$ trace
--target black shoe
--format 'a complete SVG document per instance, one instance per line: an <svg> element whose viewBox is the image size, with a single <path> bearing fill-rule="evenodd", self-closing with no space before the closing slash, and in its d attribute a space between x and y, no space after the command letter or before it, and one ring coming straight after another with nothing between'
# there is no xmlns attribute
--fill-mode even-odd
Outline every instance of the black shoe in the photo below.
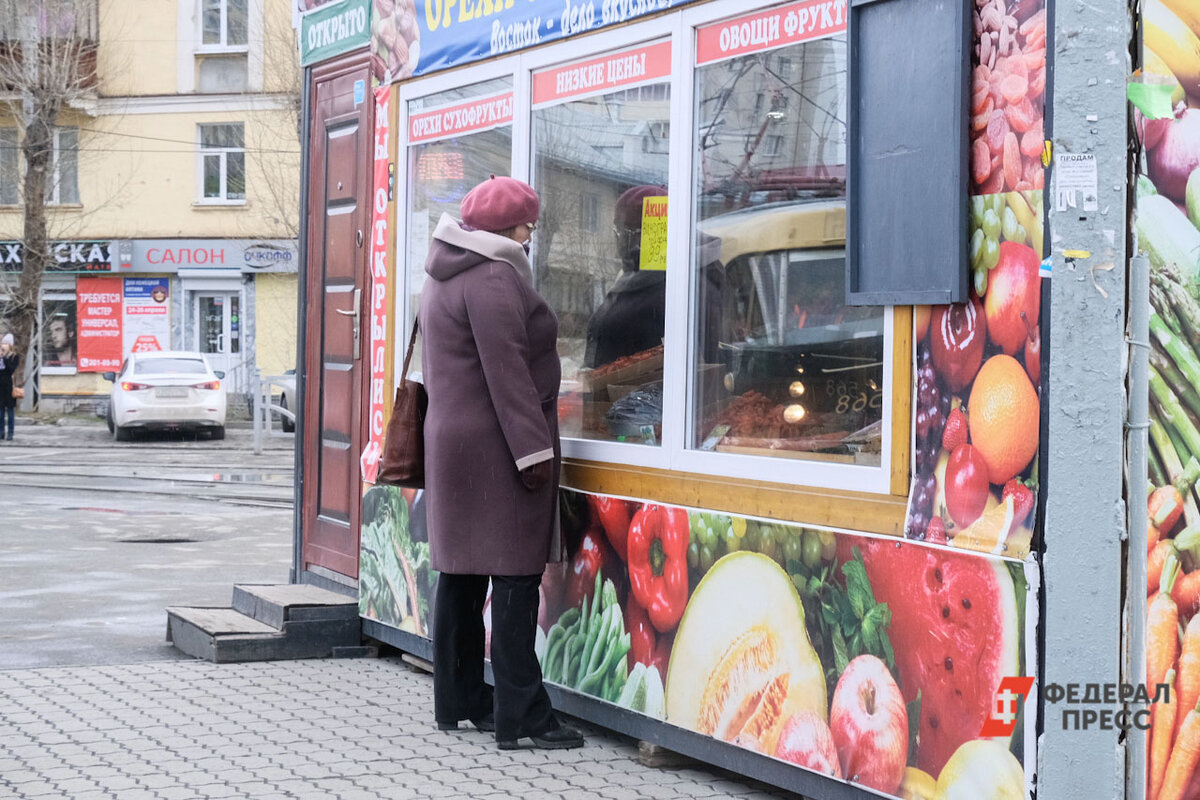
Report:
<svg viewBox="0 0 1200 800"><path fill-rule="evenodd" d="M555 729L540 735L527 737L533 741L535 747L541 749L570 749L582 747L584 743L584 739L581 733L573 728L566 726L560 726ZM498 747L503 750L519 749L519 738L511 740L498 740Z"/></svg>
<svg viewBox="0 0 1200 800"><path fill-rule="evenodd" d="M494 732L495 729L494 716L493 712L489 712L486 716L470 720L471 724L477 729L484 732ZM444 731L452 731L458 729L458 722L445 722L439 721L437 724L439 730Z"/></svg>

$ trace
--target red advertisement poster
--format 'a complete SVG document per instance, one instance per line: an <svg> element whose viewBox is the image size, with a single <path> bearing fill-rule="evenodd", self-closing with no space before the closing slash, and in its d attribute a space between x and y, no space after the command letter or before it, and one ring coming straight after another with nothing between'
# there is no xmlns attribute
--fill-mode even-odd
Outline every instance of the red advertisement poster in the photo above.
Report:
<svg viewBox="0 0 1200 800"><path fill-rule="evenodd" d="M387 85L375 89L376 121L374 148L374 173L372 201L372 221L370 247L370 291L367 312L370 323L369 351L370 387L368 411L368 440L360 459L360 470L364 481L374 483L377 475L385 428L386 404L386 378L388 318L389 314L387 244L389 235L388 226L388 186L390 89Z"/></svg>
<svg viewBox="0 0 1200 800"><path fill-rule="evenodd" d="M846 3L823 0L807 0L794 4L700 28L697 32L696 53L697 65L701 66L734 57L821 38L845 32L847 23Z"/></svg>
<svg viewBox="0 0 1200 800"><path fill-rule="evenodd" d="M511 123L513 118L513 93L510 91L492 96L474 99L466 102L413 114L409 121L409 144L418 144L490 129Z"/></svg>
<svg viewBox="0 0 1200 800"><path fill-rule="evenodd" d="M671 69L671 44L667 41L639 47L600 57L572 63L535 73L533 77L532 100L534 106L632 86L668 77Z"/></svg>
<svg viewBox="0 0 1200 800"><path fill-rule="evenodd" d="M83 372L100 372L120 369L122 361L123 329L122 323L123 297L122 279L114 277L81 278L77 279L78 349L78 371Z"/></svg>

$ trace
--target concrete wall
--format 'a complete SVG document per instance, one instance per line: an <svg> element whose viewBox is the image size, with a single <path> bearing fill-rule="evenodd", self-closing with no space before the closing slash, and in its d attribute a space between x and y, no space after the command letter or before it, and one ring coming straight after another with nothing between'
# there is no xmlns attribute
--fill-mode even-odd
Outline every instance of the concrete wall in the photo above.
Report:
<svg viewBox="0 0 1200 800"><path fill-rule="evenodd" d="M1114 683L1121 680L1122 537L1125 525L1123 500L1124 340L1127 214L1126 93L1131 35L1130 12L1125 0L1098 0L1092 4L1054 3L1053 141L1056 153L1095 153L1099 177L1099 211L1057 211L1050 190L1049 228L1054 260L1051 287L1048 415L1049 435L1044 568L1045 673L1042 688L1054 683ZM1039 754L1039 798L1125 798L1124 753L1117 730L1063 730L1062 705L1047 705ZM1089 257L1067 260L1065 250L1088 251Z"/></svg>
<svg viewBox="0 0 1200 800"><path fill-rule="evenodd" d="M297 302L298 280L295 274L258 275L255 280L255 302L256 358L258 369L265 375L279 375L287 370L296 368L297 348Z"/></svg>

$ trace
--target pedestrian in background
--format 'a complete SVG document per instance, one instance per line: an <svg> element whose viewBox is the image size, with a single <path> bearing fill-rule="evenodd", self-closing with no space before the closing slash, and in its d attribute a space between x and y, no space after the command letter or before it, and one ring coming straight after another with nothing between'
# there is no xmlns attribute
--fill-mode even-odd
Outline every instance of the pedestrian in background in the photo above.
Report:
<svg viewBox="0 0 1200 800"><path fill-rule="evenodd" d="M444 213L433 234L419 312L423 378L429 401L425 430L427 520L433 568L439 572L433 618L435 718L440 729L455 729L459 720L469 720L480 730L493 731L501 749L515 749L522 738L531 737L536 747L556 749L582 746L581 733L562 724L554 717L534 648L541 576L548 562L562 560L557 511L560 456L557 411L560 372L557 317L534 287L527 248L538 217L539 201L531 186L509 177L493 177L472 189L461 202L462 223ZM494 693L483 681L485 631L481 616L491 578L491 658L495 681Z"/></svg>
<svg viewBox="0 0 1200 800"><path fill-rule="evenodd" d="M14 438L16 398L14 397L15 377L20 360L20 356L13 350L14 340L12 333L6 333L0 340L0 440Z"/></svg>

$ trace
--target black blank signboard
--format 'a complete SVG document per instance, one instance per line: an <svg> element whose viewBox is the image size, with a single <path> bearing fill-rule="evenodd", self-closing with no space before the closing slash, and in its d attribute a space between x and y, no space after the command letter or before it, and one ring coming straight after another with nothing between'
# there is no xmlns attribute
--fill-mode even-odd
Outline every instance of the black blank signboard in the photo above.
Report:
<svg viewBox="0 0 1200 800"><path fill-rule="evenodd" d="M858 305L943 304L967 299L970 40L971 18L965 0L852 0L849 19L847 278L847 303Z"/></svg>

